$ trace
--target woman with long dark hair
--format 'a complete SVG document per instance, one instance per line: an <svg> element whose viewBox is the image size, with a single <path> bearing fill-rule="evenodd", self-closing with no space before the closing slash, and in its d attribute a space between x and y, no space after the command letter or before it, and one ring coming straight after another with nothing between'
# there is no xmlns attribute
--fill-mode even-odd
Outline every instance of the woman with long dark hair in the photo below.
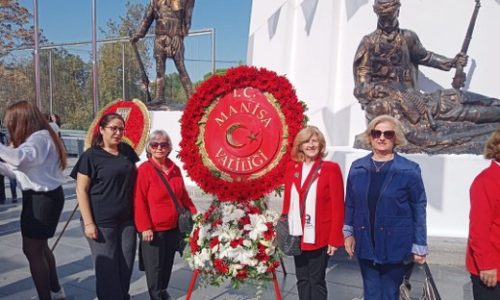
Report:
<svg viewBox="0 0 500 300"><path fill-rule="evenodd" d="M61 185L64 181L63 171L66 166L66 154L61 141L54 132L41 112L37 108L27 101L20 101L7 108L4 119L4 123L9 133L12 147L0 144L0 157L4 162L0 163L0 173L17 180L22 190L23 206L21 216L21 227L23 251L28 260L31 274L40 300L65 299L64 291L59 283L54 256L48 246L48 239L54 235L64 203L64 193Z"/></svg>
<svg viewBox="0 0 500 300"><path fill-rule="evenodd" d="M84 152L72 171L71 176L76 179L76 192L81 214L82 228L89 244L94 264L96 279L96 291L98 299L108 299L113 300L130 299L129 290L136 248L136 232L134 227L132 210L133 202L133 192L136 170L135 164L139 159L131 146L122 142L125 128L125 122L121 115L114 113L108 113L101 118L98 124L98 129L92 139L91 147Z"/></svg>

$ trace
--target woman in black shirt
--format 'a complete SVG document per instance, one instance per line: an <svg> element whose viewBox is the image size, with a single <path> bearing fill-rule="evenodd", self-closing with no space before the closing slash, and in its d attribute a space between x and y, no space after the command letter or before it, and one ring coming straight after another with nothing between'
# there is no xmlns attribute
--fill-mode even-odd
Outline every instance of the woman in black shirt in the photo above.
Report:
<svg viewBox="0 0 500 300"><path fill-rule="evenodd" d="M83 231L89 243L93 259L96 276L96 291L98 299L129 299L128 293L135 255L136 245L136 234L133 221L132 207L133 201L133 189L136 171L135 164L139 159L134 151L128 144L122 143L125 123L122 117L116 113L110 113L103 116L100 121L98 131L94 134L91 147L83 153L73 170L71 176L77 180L76 191L81 214Z"/></svg>

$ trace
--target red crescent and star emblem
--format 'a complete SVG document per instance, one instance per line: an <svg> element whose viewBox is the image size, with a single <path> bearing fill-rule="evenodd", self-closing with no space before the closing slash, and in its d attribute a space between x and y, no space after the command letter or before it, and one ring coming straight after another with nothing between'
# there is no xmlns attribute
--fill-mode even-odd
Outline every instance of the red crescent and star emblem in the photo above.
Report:
<svg viewBox="0 0 500 300"><path fill-rule="evenodd" d="M284 117L268 98L271 95L266 95L259 90L251 87L247 87L234 90L220 98L216 105L209 107L205 116L206 121L204 129L200 133L204 142L204 161L210 168L215 168L225 175L226 179L240 181L247 178L254 179L264 174L262 171L272 164L283 145L283 127Z"/></svg>
<svg viewBox="0 0 500 300"><path fill-rule="evenodd" d="M229 69L223 74L215 74L200 84L188 101L181 119L181 150L179 155L189 176L206 192L217 196L220 201L244 201L261 198L282 184L286 164L290 159L290 152L294 138L305 122L304 104L298 100L293 87L286 77L266 69L247 66L241 66Z"/></svg>

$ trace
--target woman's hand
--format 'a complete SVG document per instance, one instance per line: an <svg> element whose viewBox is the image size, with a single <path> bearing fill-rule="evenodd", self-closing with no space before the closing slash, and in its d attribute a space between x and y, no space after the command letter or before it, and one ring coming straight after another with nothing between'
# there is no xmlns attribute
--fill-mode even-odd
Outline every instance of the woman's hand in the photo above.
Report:
<svg viewBox="0 0 500 300"><path fill-rule="evenodd" d="M149 229L142 232L142 240L146 242L151 242L153 239L153 231Z"/></svg>
<svg viewBox="0 0 500 300"><path fill-rule="evenodd" d="M495 269L492 269L488 270L481 270L479 273L480 280L488 287L493 288L496 286L497 282L497 270Z"/></svg>
<svg viewBox="0 0 500 300"><path fill-rule="evenodd" d="M335 252L338 248L330 245L328 245L327 253L329 256L333 256Z"/></svg>
<svg viewBox="0 0 500 300"><path fill-rule="evenodd" d="M426 261L426 256L422 256L415 254L413 254L413 261L418 264L423 265Z"/></svg>
<svg viewBox="0 0 500 300"><path fill-rule="evenodd" d="M350 237L345 238L344 243L345 249L348 254L350 257L351 258L353 257L355 250L355 240L353 236L348 236Z"/></svg>
<svg viewBox="0 0 500 300"><path fill-rule="evenodd" d="M86 224L85 223L84 228L85 236L90 239L97 240L98 238L98 232L97 227L94 222Z"/></svg>

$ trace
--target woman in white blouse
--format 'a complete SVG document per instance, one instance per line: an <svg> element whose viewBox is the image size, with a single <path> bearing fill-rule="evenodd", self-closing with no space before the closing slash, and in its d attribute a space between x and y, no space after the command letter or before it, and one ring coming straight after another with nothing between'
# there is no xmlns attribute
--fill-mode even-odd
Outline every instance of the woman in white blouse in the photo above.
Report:
<svg viewBox="0 0 500 300"><path fill-rule="evenodd" d="M48 239L54 236L56 228L64 203L64 196L62 186L64 179L62 172L66 166L66 155L62 143L50 126L44 116L37 108L27 101L20 101L8 107L5 113L4 123L8 130L12 144L12 148L0 144L0 157L4 162L0 162L0 173L4 175L17 180L22 190L23 206L21 216L21 227L23 251L29 262L30 271L40 300L65 299L64 291L60 285L56 271L55 258L48 246Z"/></svg>

